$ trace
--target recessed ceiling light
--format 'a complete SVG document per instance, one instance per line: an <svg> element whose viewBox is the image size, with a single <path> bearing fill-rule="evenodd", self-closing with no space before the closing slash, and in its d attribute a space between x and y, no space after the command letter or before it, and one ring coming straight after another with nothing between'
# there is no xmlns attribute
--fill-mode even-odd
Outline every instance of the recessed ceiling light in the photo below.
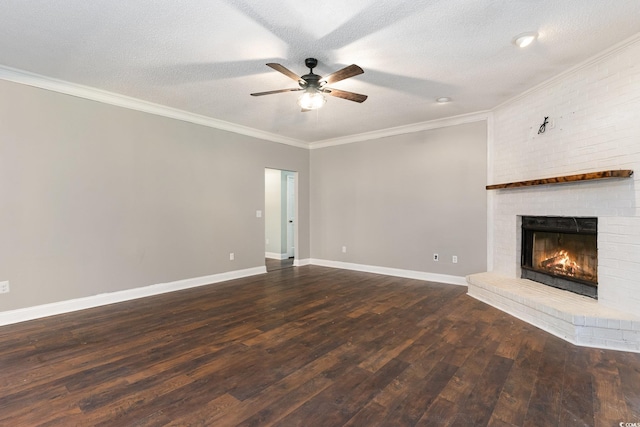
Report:
<svg viewBox="0 0 640 427"><path fill-rule="evenodd" d="M451 101L451 98L449 97L440 97L436 99L436 102L441 103L447 103Z"/></svg>
<svg viewBox="0 0 640 427"><path fill-rule="evenodd" d="M527 47L528 46L538 37L538 33L536 32L526 32L518 35L513 38L513 43L517 46L521 48Z"/></svg>

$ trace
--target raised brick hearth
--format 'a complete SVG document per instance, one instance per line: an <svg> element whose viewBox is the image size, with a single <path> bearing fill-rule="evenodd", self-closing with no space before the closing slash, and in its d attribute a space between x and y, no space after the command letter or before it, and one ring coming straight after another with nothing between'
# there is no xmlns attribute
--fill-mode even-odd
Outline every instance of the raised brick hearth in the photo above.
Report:
<svg viewBox="0 0 640 427"><path fill-rule="evenodd" d="M640 317L598 304L594 299L551 287L526 279L515 279L492 273L482 273L467 276L469 295L489 304L570 342L579 345L630 351L640 352Z"/></svg>

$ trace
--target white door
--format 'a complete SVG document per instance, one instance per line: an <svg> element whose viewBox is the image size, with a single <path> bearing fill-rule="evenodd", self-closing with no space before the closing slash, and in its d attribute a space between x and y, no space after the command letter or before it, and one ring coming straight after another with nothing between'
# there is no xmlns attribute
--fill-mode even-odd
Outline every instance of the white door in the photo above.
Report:
<svg viewBox="0 0 640 427"><path fill-rule="evenodd" d="M295 257L295 238L294 234L295 226L295 178L293 174L287 175L286 196L286 205L287 225L286 229L287 235L287 253L290 258Z"/></svg>

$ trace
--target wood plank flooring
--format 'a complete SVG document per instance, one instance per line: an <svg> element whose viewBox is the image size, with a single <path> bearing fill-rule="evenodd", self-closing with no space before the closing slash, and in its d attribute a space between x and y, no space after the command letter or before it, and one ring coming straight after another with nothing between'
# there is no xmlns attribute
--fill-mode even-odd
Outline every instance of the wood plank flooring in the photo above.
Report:
<svg viewBox="0 0 640 427"><path fill-rule="evenodd" d="M8 326L0 327L0 426L512 426L617 426L622 423L640 423L640 354L583 348L574 346L467 296L463 287L311 266L275 270L263 275Z"/></svg>
<svg viewBox="0 0 640 427"><path fill-rule="evenodd" d="M265 265L268 272L285 268L289 268L293 267L294 258L290 258L282 260L280 260L265 258Z"/></svg>

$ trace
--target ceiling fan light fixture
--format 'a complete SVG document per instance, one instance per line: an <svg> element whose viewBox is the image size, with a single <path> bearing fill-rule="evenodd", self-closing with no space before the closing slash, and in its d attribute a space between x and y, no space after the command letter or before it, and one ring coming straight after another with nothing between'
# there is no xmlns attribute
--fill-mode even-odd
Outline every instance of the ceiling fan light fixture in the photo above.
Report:
<svg viewBox="0 0 640 427"><path fill-rule="evenodd" d="M528 46L536 40L538 36L538 32L526 32L518 35L513 38L513 43L517 46L521 48L524 48Z"/></svg>
<svg viewBox="0 0 640 427"><path fill-rule="evenodd" d="M441 104L451 102L452 99L449 97L440 97L436 99L436 102Z"/></svg>
<svg viewBox="0 0 640 427"><path fill-rule="evenodd" d="M303 109L308 110L313 110L321 108L326 102L325 96L321 93L317 91L313 90L314 91L305 91L303 95L299 97L298 101L298 105Z"/></svg>
<svg viewBox="0 0 640 427"><path fill-rule="evenodd" d="M364 73L363 69L357 65L352 64L343 68L324 77L313 73L313 69L317 64L317 59L313 58L306 58L305 63L310 72L300 77L282 65L277 63L266 63L267 66L294 80L298 83L299 88L291 88L252 93L251 96L260 96L290 92L298 92L303 91L297 102L303 112L321 108L326 102L325 94L354 102L361 103L368 99L367 95L360 94L343 90L328 87L325 85L335 83Z"/></svg>

